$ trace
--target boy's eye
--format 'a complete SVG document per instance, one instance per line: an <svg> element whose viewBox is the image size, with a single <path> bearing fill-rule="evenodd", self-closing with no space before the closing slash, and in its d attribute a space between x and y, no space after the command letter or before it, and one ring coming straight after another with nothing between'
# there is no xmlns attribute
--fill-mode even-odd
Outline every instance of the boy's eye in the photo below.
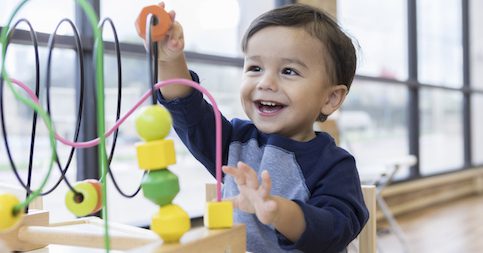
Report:
<svg viewBox="0 0 483 253"><path fill-rule="evenodd" d="M282 74L285 75L298 75L298 72L291 68L285 68L282 70Z"/></svg>
<svg viewBox="0 0 483 253"><path fill-rule="evenodd" d="M247 68L247 72L260 72L261 70L262 69L258 66L250 66Z"/></svg>

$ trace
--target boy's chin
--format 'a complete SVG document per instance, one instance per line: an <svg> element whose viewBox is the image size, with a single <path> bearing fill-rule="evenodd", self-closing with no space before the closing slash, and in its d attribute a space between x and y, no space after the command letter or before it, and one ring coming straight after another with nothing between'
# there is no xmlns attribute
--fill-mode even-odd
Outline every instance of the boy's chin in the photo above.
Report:
<svg viewBox="0 0 483 253"><path fill-rule="evenodd" d="M271 126L271 124L261 123L254 122L254 124L258 130L266 134L277 134L278 130L275 126Z"/></svg>

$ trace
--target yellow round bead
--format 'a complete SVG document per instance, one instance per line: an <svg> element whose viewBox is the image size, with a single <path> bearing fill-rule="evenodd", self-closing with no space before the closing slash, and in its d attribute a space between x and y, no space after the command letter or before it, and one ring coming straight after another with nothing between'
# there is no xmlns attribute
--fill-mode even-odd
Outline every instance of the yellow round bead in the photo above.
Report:
<svg viewBox="0 0 483 253"><path fill-rule="evenodd" d="M23 216L23 210L20 210L15 214L13 208L18 205L20 202L18 198L14 194L5 193L0 195L0 232L4 232L15 228L19 223L19 222Z"/></svg>
<svg viewBox="0 0 483 253"><path fill-rule="evenodd" d="M140 137L145 141L149 141L160 140L166 137L169 133L172 126L172 119L170 114L167 109L162 106L156 105L151 105L141 109L140 113L136 116L135 121L135 127Z"/></svg>

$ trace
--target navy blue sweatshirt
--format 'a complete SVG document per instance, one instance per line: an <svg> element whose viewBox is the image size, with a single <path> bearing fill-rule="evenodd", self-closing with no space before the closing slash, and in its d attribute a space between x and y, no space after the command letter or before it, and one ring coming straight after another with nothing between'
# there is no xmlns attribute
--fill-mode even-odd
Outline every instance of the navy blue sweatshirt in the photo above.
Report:
<svg viewBox="0 0 483 253"><path fill-rule="evenodd" d="M239 160L253 167L260 179L261 171L268 170L272 181L272 195L276 195L292 200L299 205L305 217L306 227L298 241L292 242L271 226L260 223L255 215L236 210L234 214L235 222L247 224L247 250L251 252L261 252L265 253L276 252L341 252L358 235L368 218L368 212L363 200L359 176L353 156L341 148L337 147L333 139L327 133L317 132L315 138L307 142L300 142L275 134L266 134L259 131L250 121L235 119L229 121L222 116L222 163L235 167ZM175 131L196 159L200 161L212 175L215 175L215 124L212 106L203 99L203 95L196 90L186 97L167 101L159 94L159 101L171 112ZM228 198L239 194L235 180L229 175L224 175L223 197ZM192 73L193 79L198 82L197 76Z"/></svg>

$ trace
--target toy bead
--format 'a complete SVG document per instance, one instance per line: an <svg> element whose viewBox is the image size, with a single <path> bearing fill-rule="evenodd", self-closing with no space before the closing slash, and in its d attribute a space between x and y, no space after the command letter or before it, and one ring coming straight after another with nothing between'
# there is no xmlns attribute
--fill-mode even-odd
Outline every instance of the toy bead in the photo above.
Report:
<svg viewBox="0 0 483 253"><path fill-rule="evenodd" d="M143 176L141 185L144 197L148 199L154 203L159 206L163 206L171 203L176 196L179 192L179 182L177 176L167 169L151 171Z"/></svg>
<svg viewBox="0 0 483 253"><path fill-rule="evenodd" d="M187 232L191 227L189 215L180 207L174 204L171 204L160 208L158 213L153 216L151 224L151 230L159 235L166 243L177 242L181 238L183 234Z"/></svg>
<svg viewBox="0 0 483 253"><path fill-rule="evenodd" d="M0 194L0 233L8 231L14 229L19 222L23 216L23 210L19 210L17 213L14 213L14 207L20 203L20 202L16 196L8 193L3 193L5 194Z"/></svg>
<svg viewBox="0 0 483 253"><path fill-rule="evenodd" d="M146 36L146 21L148 14L154 15L157 19L152 28L151 33L151 37L153 41L157 41L161 40L172 25L172 21L170 15L161 7L157 5L151 5L143 8L137 18L135 24L136 29L139 36L144 39Z"/></svg>
<svg viewBox="0 0 483 253"><path fill-rule="evenodd" d="M222 228L229 228L233 226L233 203L230 201L215 201L213 202L207 202L206 204L204 218L204 226L211 229Z"/></svg>
<svg viewBox="0 0 483 253"><path fill-rule="evenodd" d="M96 190L98 198L98 200L97 204L92 213L98 212L102 207L102 185L98 180L94 179L87 179L83 181L92 184Z"/></svg>
<svg viewBox="0 0 483 253"><path fill-rule="evenodd" d="M174 141L171 139L165 139L161 140L136 143L136 151L138 163L139 168L143 170L160 170L164 169L168 166L176 163L176 155L174 145Z"/></svg>
<svg viewBox="0 0 483 253"><path fill-rule="evenodd" d="M96 188L90 183L82 181L77 183L72 187L80 194L75 194L72 190L68 191L65 197L65 202L67 207L69 211L78 217L85 216L94 213L98 204L99 198Z"/></svg>
<svg viewBox="0 0 483 253"><path fill-rule="evenodd" d="M143 107L140 112L135 119L135 127L139 136L145 141L149 141L160 140L166 137L169 133L172 126L172 119L170 113L164 107L157 105L150 105L152 106Z"/></svg>

